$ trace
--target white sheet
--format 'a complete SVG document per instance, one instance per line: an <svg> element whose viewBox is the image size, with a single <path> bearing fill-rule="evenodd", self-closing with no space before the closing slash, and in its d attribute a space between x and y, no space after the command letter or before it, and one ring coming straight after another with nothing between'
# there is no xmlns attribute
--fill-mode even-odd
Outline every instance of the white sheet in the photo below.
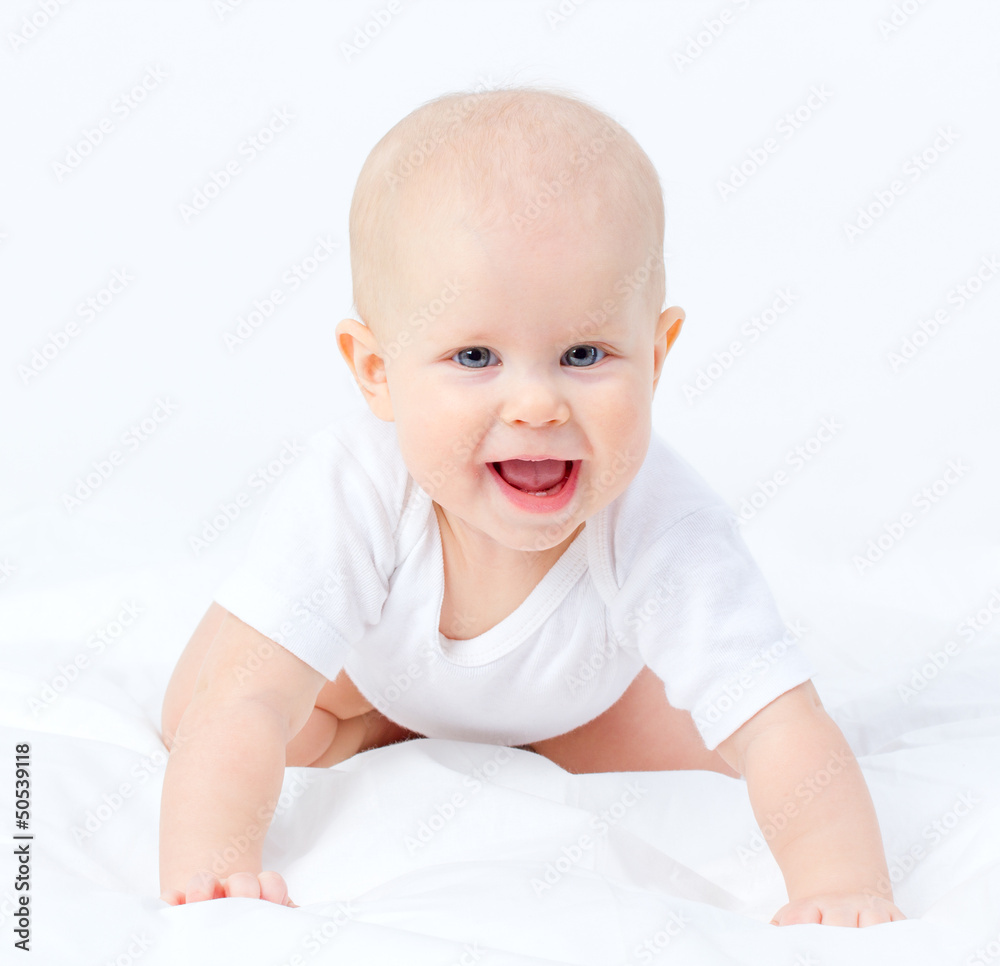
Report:
<svg viewBox="0 0 1000 966"><path fill-rule="evenodd" d="M47 23L39 0L24 0L0 19L4 146L0 159L0 713L0 836L12 848L11 766L16 742L31 742L33 793L32 963L47 966L218 962L336 964L679 963L769 966L955 966L1000 964L1000 645L1000 615L984 610L1000 588L998 401L1000 274L988 275L1000 209L995 92L1000 5L983 0L948 3L638 0L626 4L500 0L404 3L357 55L343 50L385 2L296 3L61 4ZM356 395L332 335L335 321L351 314L346 212L363 157L394 122L443 91L521 83L565 85L619 118L653 158L666 193L667 298L689 314L664 367L653 406L654 424L736 509L783 469L786 480L743 528L787 618L805 627L802 645L822 668L816 687L859 754L876 802L905 923L855 930L767 925L786 897L774 861L757 844L743 784L710 773L568 776L540 757L519 752L473 795L465 778L496 755L494 748L426 740L371 752L330 771L288 770L289 805L267 838L267 862L286 874L299 910L237 899L169 909L158 901L159 707L171 668L214 591L242 554L269 490L249 479ZM637 781L643 793L550 891L537 895L531 884ZM224 337L278 284L289 297L235 352ZM458 790L470 798L427 846L410 854L405 840ZM10 853L0 864L0 963L10 961L14 871ZM862 575L853 559L908 510L915 523ZM27 705L79 655L93 662L39 715ZM950 639L961 646L919 694L904 701L899 691ZM116 448L125 459L72 511L63 498ZM196 218L180 211L231 160L241 172ZM107 116L114 127L68 175L53 167ZM718 188L771 137L779 146L733 195ZM924 511L912 501L956 459L969 469ZM844 231L897 180L906 189L853 240ZM118 271L135 278L89 321L78 312ZM250 503L201 550L191 542L241 492ZM295 115L251 161L241 149L279 109ZM80 331L28 381L20 373L71 320ZM86 641L132 605L136 622L99 654ZM320 237L337 246L294 290L282 279L316 249ZM688 392L736 339L743 349L693 402ZM164 399L171 412L135 447L123 438ZM971 792L972 807L937 844L933 832ZM762 329L752 325L788 289L796 300ZM920 351L895 369L888 358L917 337ZM101 808L104 820L89 839L72 832ZM11 43L30 16L41 24L22 46ZM814 437L828 419L842 427L822 446ZM982 611L982 626L967 640L958 628ZM796 467L786 457L802 445L810 458ZM934 149L941 128L958 138ZM914 846L927 853L905 872Z"/></svg>
<svg viewBox="0 0 1000 966"><path fill-rule="evenodd" d="M165 756L155 726L169 660L156 658L158 622L152 619L103 654L37 715L30 707L73 652L28 631L30 615L51 614L53 623L86 614L93 598L139 599L144 581L119 577L43 595L9 596L0 613L25 648L21 674L7 669L0 680L2 748L30 741L33 779L33 956L40 963L170 963L231 962L302 963L658 963L959 963L1000 934L996 904L1000 880L1000 705L980 682L997 678L996 649L967 654L965 663L902 713L886 701L901 668L868 683L882 695L830 706L861 758L879 813L898 904L912 920L858 931L812 926L774 928L767 921L785 900L780 873L758 835L743 782L706 772L570 775L540 756L518 750L427 739L370 751L332 769L287 769L279 813L266 840L265 865L284 872L299 910L239 899L168 909L157 897L157 819ZM0 889L6 944L11 920L9 876ZM925 854L909 868L906 858L917 845Z"/></svg>

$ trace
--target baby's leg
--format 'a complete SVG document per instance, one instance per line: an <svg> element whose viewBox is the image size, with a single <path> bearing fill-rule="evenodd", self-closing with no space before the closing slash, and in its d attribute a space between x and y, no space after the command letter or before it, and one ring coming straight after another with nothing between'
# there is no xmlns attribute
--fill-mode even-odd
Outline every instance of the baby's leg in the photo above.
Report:
<svg viewBox="0 0 1000 966"><path fill-rule="evenodd" d="M313 711L300 731L286 745L286 766L304 766L327 767L345 760L362 751L418 736L389 720L366 701L343 670L336 679L325 684L317 697ZM168 749L172 745L178 724L192 696L205 655L228 612L213 601L198 625L180 658L168 685L162 712L163 737Z"/></svg>
<svg viewBox="0 0 1000 966"><path fill-rule="evenodd" d="M566 734L534 743L531 748L572 773L670 770L711 770L735 777L739 777L717 752L705 748L689 712L673 708L667 701L662 682L649 667L644 667L616 704L593 720Z"/></svg>

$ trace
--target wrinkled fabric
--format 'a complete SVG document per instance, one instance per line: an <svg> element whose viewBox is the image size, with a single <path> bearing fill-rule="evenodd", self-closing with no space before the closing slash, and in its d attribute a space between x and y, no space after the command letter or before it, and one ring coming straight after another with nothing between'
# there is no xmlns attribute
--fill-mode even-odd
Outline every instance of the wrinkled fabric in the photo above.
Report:
<svg viewBox="0 0 1000 966"><path fill-rule="evenodd" d="M912 668L893 665L849 689L846 676L818 676L816 685L858 754L879 814L898 903L910 921L860 930L767 924L785 900L782 878L755 824L743 781L708 772L570 775L538 754L488 745L426 738L370 751L331 769L287 769L279 810L265 844L265 866L283 872L298 910L242 899L169 908L158 900L158 809L166 756L157 732L160 701L178 649L162 639L180 640L188 620L155 595L164 582L188 597L181 571L115 576L50 592L10 592L0 607L7 640L0 684L0 734L11 761L15 742L30 742L33 780L33 953L36 963L102 963L122 956L144 964L244 962L301 963L695 963L935 964L961 962L997 938L1000 889L1000 709L985 682L997 680L996 646L985 640L907 704L897 690ZM133 603L140 616L106 649L47 705L41 694L81 646L55 629L116 600ZM9 878L0 885L0 912L8 939L13 895ZM49 614L44 635L29 631L38 614Z"/></svg>

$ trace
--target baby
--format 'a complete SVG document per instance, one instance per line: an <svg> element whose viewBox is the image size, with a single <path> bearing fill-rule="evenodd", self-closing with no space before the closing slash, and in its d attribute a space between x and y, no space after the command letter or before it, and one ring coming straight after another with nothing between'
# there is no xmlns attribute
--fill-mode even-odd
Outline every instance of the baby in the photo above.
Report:
<svg viewBox="0 0 1000 966"><path fill-rule="evenodd" d="M313 440L271 496L243 565L223 584L177 664L164 699L163 732L171 751L161 800L161 896L171 904L237 895L293 905L281 875L262 869L262 843L288 766L329 767L367 749L424 736L494 743L540 753L570 772L705 769L745 778L750 802L784 876L789 898L772 922L861 926L897 920L875 811L858 764L812 688L810 666L783 624L766 584L739 535L735 514L651 428L651 402L667 354L686 314L664 304L664 209L657 172L635 140L610 117L561 91L523 88L439 97L402 119L372 150L359 176L349 218L355 314L338 325L336 340L364 398Z"/></svg>

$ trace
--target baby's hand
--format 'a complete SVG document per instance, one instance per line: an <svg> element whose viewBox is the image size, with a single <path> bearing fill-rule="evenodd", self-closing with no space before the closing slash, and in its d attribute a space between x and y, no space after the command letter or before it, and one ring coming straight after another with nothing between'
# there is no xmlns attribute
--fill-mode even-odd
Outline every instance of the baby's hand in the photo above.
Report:
<svg viewBox="0 0 1000 966"><path fill-rule="evenodd" d="M780 926L796 924L820 924L853 927L860 927L907 919L891 901L879 896L861 893L834 893L798 899L783 906L770 922Z"/></svg>
<svg viewBox="0 0 1000 966"><path fill-rule="evenodd" d="M193 875L187 884L186 893L175 890L166 890L159 898L171 905L177 905L217 898L234 897L258 898L295 908L297 907L288 896L287 886L280 874L273 871L263 871L257 875L247 872L234 873L223 880L204 872Z"/></svg>

